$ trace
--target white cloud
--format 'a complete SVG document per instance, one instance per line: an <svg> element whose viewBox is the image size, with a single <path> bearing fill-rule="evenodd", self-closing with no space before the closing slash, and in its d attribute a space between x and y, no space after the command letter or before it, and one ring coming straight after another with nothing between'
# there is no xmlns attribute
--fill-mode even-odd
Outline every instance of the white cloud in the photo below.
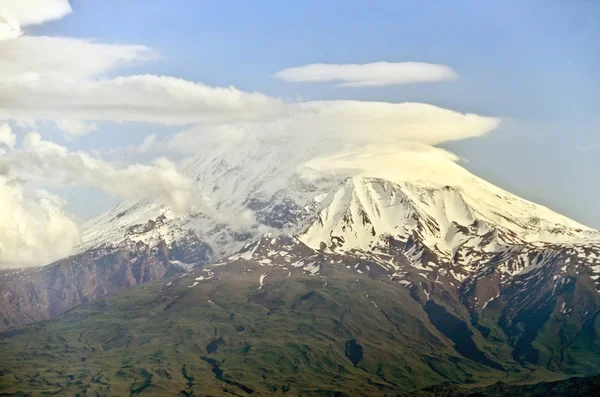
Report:
<svg viewBox="0 0 600 397"><path fill-rule="evenodd" d="M71 120L67 119L65 120L56 120L55 123L57 127L71 136L80 136L97 130L97 125L94 123L87 123L82 121L76 120Z"/></svg>
<svg viewBox="0 0 600 397"><path fill-rule="evenodd" d="M421 103L397 103L350 101L321 101L307 103L303 105L308 112L299 117L300 128L321 136L329 136L339 139L362 142L401 141L413 141L432 145L484 135L497 127L499 122L496 118L480 116L475 114L464 114L432 105Z"/></svg>
<svg viewBox="0 0 600 397"><path fill-rule="evenodd" d="M341 86L354 87L383 86L388 85L429 82L434 82L457 79L458 75L453 69L445 65L416 62L402 62L398 63L382 62L359 64L312 64L284 69L274 75L279 79L291 82L314 82L337 81L342 82Z"/></svg>
<svg viewBox="0 0 600 397"><path fill-rule="evenodd" d="M59 19L72 12L68 0L2 0L0 7L0 40L10 38L20 37L23 33L22 28L27 26L40 24L44 22Z"/></svg>
<svg viewBox="0 0 600 397"><path fill-rule="evenodd" d="M145 137L142 143L138 148L139 152L145 152L149 150L152 146L156 140L157 136L156 134L152 134Z"/></svg>
<svg viewBox="0 0 600 397"><path fill-rule="evenodd" d="M167 76L145 75L110 77L111 73L124 67L157 59L159 54L147 47L138 45L105 44L75 38L35 36L24 36L12 39L0 40L0 51L2 58L0 65L0 120L29 121L39 119L56 120L66 132L77 135L93 130L93 124L84 124L87 120L130 121L172 124L227 122L239 120L261 120L276 117L287 111L289 105L279 100L260 93L245 92L232 87L211 87L203 84Z"/></svg>
<svg viewBox="0 0 600 397"><path fill-rule="evenodd" d="M32 84L40 77L47 77L60 80L73 81L101 76L120 67L138 64L157 59L158 55L155 51L147 47L138 45L106 44L96 43L92 41L65 37L31 36L25 36L13 39L0 40L0 53L2 53L2 62L0 62L0 80L24 80L24 82Z"/></svg>
<svg viewBox="0 0 600 397"><path fill-rule="evenodd" d="M3 145L9 148L10 149L14 148L14 147L16 143L16 136L13 132L9 124L5 123L2 124L0 124L0 149L2 145Z"/></svg>
<svg viewBox="0 0 600 397"><path fill-rule="evenodd" d="M14 149L0 157L0 244L0 268L42 265L69 255L80 240L80 232L77 224L64 210L65 202L43 190L39 190L35 196L25 189L24 183L51 185L73 185L78 184L98 187L107 194L124 199L149 196L157 198L176 211L187 212L194 206L199 209L205 204L193 190L193 182L179 172L173 163L161 157L150 164L137 164L121 167L116 167L99 158L84 152L73 152L55 143L44 140L36 133L29 133L24 140L22 149ZM0 142L9 147L15 147L15 137L8 125L0 125Z"/></svg>
<svg viewBox="0 0 600 397"><path fill-rule="evenodd" d="M69 255L74 247L80 240L80 233L77 225L63 210L64 203L56 197L51 195L44 191L39 191L35 199L28 199L19 185L10 182L5 176L0 176L0 238L0 269L10 267L33 266L48 263L52 261Z"/></svg>
<svg viewBox="0 0 600 397"><path fill-rule="evenodd" d="M232 87L225 88L215 87L166 76L140 75L101 80L75 80L69 81L44 77L39 77L26 80L0 80L0 119L41 119L60 120L64 119L81 120L136 121L170 124L211 123L238 121L252 121L276 118L288 112L290 105L260 93L247 93Z"/></svg>
<svg viewBox="0 0 600 397"><path fill-rule="evenodd" d="M67 148L49 141L43 140L38 133L29 133L25 138L22 150L14 150L3 158L10 177L30 179L47 184L84 184L97 187L108 194L117 197L126 199L150 196L157 198L177 211L185 212L189 210L192 205L202 203L194 197L193 182L180 173L173 163L163 158L157 159L151 165L135 164L126 167L118 168L97 157L84 152L71 152Z"/></svg>
<svg viewBox="0 0 600 397"><path fill-rule="evenodd" d="M294 112L287 116L271 122L233 123L214 126L197 126L183 131L165 141L154 140L151 145L145 145L145 150L197 153L207 146L216 143L255 138L284 140L298 138L294 142L308 147L356 144L360 145L367 144L405 141L423 143L429 145L481 136L497 128L500 123L500 119L472 114L465 114L423 103L392 103L353 101L320 101L297 104Z"/></svg>

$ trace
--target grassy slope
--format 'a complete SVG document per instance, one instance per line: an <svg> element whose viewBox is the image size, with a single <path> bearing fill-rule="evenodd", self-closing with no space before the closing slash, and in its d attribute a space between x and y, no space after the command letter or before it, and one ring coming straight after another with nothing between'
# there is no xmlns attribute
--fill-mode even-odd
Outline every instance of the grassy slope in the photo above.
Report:
<svg viewBox="0 0 600 397"><path fill-rule="evenodd" d="M526 370L511 362L505 346L479 342L485 352L510 370L510 374L484 366L459 355L450 342L429 321L423 307L410 296L408 290L393 284L331 267L322 271L327 278L294 274L290 279L286 270L271 269L263 288L259 289L258 272L245 272L233 265L221 274L221 278L203 282L192 288L193 274L177 279L171 288L163 280L145 284L93 304L76 308L57 319L0 335L0 395L23 392L38 395L58 393L64 395L213 395L276 395L325 396L343 392L352 395L393 395L399 392L423 388L446 381L474 386L488 385L501 381L555 380L556 375L539 369Z"/></svg>
<svg viewBox="0 0 600 397"><path fill-rule="evenodd" d="M266 286L259 291L255 274L238 275L188 288L192 280L182 279L172 289L167 288L164 281L149 283L90 305L76 308L58 319L4 334L0 343L0 393L32 392L62 392L110 395L163 395L192 393L196 395L249 394L329 395L333 391L379 395L425 387L446 380L462 383L492 382L505 377L504 373L490 369L461 357L428 321L420 305L403 289L388 283L340 272L329 276L327 286L321 277L296 276L287 279L274 273Z"/></svg>
<svg viewBox="0 0 600 397"><path fill-rule="evenodd" d="M561 396L578 397L592 397L597 396L600 389L600 376L594 376L590 377L577 377L555 382L542 382L531 385L510 385L500 382L494 385L483 388L466 389L449 383L445 383L421 390L399 395L409 397L438 397L442 396L447 397L511 397L515 396L524 397L546 397L550 396L557 397Z"/></svg>

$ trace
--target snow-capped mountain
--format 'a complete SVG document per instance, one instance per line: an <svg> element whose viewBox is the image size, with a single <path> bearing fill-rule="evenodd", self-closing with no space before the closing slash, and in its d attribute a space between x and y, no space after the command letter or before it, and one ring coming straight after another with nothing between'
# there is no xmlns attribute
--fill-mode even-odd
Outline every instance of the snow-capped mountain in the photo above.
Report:
<svg viewBox="0 0 600 397"><path fill-rule="evenodd" d="M193 214L177 214L160 203L149 199L125 203L84 223L84 244L79 248L83 251L103 245L118 245L128 241L152 245L162 240L169 244L176 242L191 231L214 250L216 259L234 253L249 240L267 232L293 234L313 248L319 248L321 244L337 249L370 249L388 236L404 241L414 233L419 233L423 244L448 256L462 245L478 246L494 232L494 243L600 241L600 233L540 206L513 195L473 175L459 165L445 151L425 146L371 147L324 156L318 150L295 152L293 145L271 145L258 141L248 147L222 147L199 156L185 168L184 172L195 181L201 204Z"/></svg>
<svg viewBox="0 0 600 397"><path fill-rule="evenodd" d="M197 183L197 195L202 199L198 210L191 214L178 214L156 201L148 200L126 203L85 223L85 241L81 248L83 252L96 248L103 255L117 247L143 245L151 248L161 242L184 253L185 262L176 262L187 267L226 259L266 233L292 236L312 250L340 254L390 255L418 269L433 271L436 276L444 268L459 284L493 262L503 263L497 267L510 277L531 264L527 252L558 249L565 253L586 248L596 250L600 241L600 233L541 206L518 197L475 176L459 165L453 155L440 149L414 143L356 148L328 146L298 150L298 146L287 142L276 145L258 140L248 145L220 145L200 155L185 168L185 173ZM517 263L506 264L519 256ZM398 268L385 265L392 272ZM593 255L588 263L596 264Z"/></svg>
<svg viewBox="0 0 600 397"><path fill-rule="evenodd" d="M195 214L178 215L154 200L126 203L86 223L84 250L101 245L106 248L143 243L150 247L161 242L193 252L198 244L210 247L210 258L206 249L197 250L204 254L200 262L193 254L187 255L189 267L207 262L261 258L261 253L249 254L248 247L267 233L267 240L280 235L292 236L296 243L276 251L295 251L299 245L309 247L312 253L303 258L290 254L299 269L313 262L310 257L318 252L347 258L334 260L346 263L348 258L369 259L376 263L392 278L415 272L429 280L443 280L466 296L481 279L495 273L493 287L486 281L485 300L521 275L555 262L557 257L582 265L600 290L600 266L600 233L541 206L518 197L475 176L459 165L453 155L440 149L416 144L403 144L357 148L328 146L298 150L299 146L284 142L278 145L257 140L251 145L212 148L187 165L185 173L195 180L203 205ZM308 266L307 273L318 273L318 266ZM566 274L567 264L555 273ZM357 271L367 271L359 265L353 264Z"/></svg>
<svg viewBox="0 0 600 397"><path fill-rule="evenodd" d="M151 280L212 263L223 265L245 261L287 272L318 276L323 266L339 266L348 271L386 279L410 290L424 302L446 291L469 310L481 311L506 290L524 291L530 283L547 284L556 290L574 275L584 275L594 290L600 290L600 233L543 207L513 195L475 176L459 165L455 157L444 150L414 143L356 148L330 143L308 147L300 142L256 140L209 147L184 167L184 173L195 182L197 202L192 213L179 214L157 201L149 199L125 202L85 223L83 243L74 257L39 270L0 273L5 290L4 315L7 326L52 316L70 306L137 283ZM81 275L85 287L69 292L69 300L48 295L46 289L72 288L74 274ZM30 305L33 315L16 315L15 305L23 308L32 296L46 296L40 305ZM101 270L90 273L73 271L78 265Z"/></svg>

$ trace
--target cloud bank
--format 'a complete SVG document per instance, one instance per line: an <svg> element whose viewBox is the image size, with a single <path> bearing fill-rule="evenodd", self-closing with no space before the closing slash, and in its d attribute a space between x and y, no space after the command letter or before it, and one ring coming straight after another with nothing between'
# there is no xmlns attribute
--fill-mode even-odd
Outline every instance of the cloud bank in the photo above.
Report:
<svg viewBox="0 0 600 397"><path fill-rule="evenodd" d="M341 86L348 87L369 87L402 84L456 80L459 76L453 69L445 65L417 62L403 62L397 63L381 62L362 64L326 64L318 63L284 69L275 74L276 78L290 82L316 82L339 81Z"/></svg>
<svg viewBox="0 0 600 397"><path fill-rule="evenodd" d="M38 191L35 198L28 198L19 185L0 175L0 237L0 268L16 267L38 265L50 262L69 255L74 247L80 240L80 233L77 225L63 210L64 203L60 199L42 190Z"/></svg>
<svg viewBox="0 0 600 397"><path fill-rule="evenodd" d="M213 123L266 120L280 117L289 111L289 105L282 101L260 93L247 93L232 87L225 88L213 87L172 77L149 75L136 75L103 80L65 80L43 77L39 77L28 80L0 80L0 119L100 120L113 121L133 121L168 124Z"/></svg>
<svg viewBox="0 0 600 397"><path fill-rule="evenodd" d="M52 142L45 140L37 133L28 133L24 140L23 150L15 150L5 155L2 161L10 176L40 182L60 184L65 185L83 184L97 187L109 195L125 199L149 196L157 198L177 211L182 212L189 211L194 203L193 182L181 174L173 163L161 157L150 164L134 164L119 168L114 166L98 157L93 156L85 152L73 152L64 147Z"/></svg>
<svg viewBox="0 0 600 397"><path fill-rule="evenodd" d="M14 149L16 138L9 126L0 124L0 144L8 148L0 157L0 254L0 268L42 265L69 255L80 240L80 232L77 224L64 210L65 202L44 190L39 190L34 194L25 187L27 182L48 185L82 185L95 186L109 195L123 199L131 199L152 196L179 212L189 212L193 206L200 208L205 204L195 194L192 181L180 173L173 163L161 157L150 164L134 164L119 168L85 152L73 152L55 143L42 139L38 133L30 133L25 136L22 149Z"/></svg>
<svg viewBox="0 0 600 397"><path fill-rule="evenodd" d="M59 128L71 135L81 135L94 131L94 125L88 121L129 121L170 124L209 123L271 119L285 113L290 106L283 101L257 92L245 92L234 87L214 87L169 76L140 75L109 77L114 71L158 59L160 54L146 46L136 45L97 43L93 41L64 37L30 36L0 35L0 120L32 121L41 119L54 120ZM26 1L22 8L18 0L10 2L10 7L21 10L39 4L40 10L30 10L33 16L38 12L48 19L38 18L40 22L64 15L69 4L65 1ZM19 10L18 17L11 18L21 24L35 19L23 19L25 14Z"/></svg>
<svg viewBox="0 0 600 397"><path fill-rule="evenodd" d="M397 103L350 101L316 101L297 104L295 111L286 117L270 122L235 123L212 126L198 126L185 130L166 140L157 140L155 136L144 141L138 150L155 152L168 151L193 154L198 153L208 146L227 142L260 139L290 141L309 147L335 142L337 147L347 145L360 145L376 143L417 142L429 145L436 145L441 143L482 136L497 128L501 119L473 114L465 114L423 103Z"/></svg>

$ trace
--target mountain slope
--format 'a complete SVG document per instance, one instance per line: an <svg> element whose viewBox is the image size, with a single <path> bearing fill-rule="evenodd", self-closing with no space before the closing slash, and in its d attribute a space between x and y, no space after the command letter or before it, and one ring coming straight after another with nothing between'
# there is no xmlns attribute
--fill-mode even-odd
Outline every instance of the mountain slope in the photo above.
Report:
<svg viewBox="0 0 600 397"><path fill-rule="evenodd" d="M226 259L165 280L143 284L92 304L73 309L55 320L4 333L0 339L0 381L2 393L78 393L164 395L339 395L392 395L446 382L472 386L506 382L529 383L545 380L561 379L571 374L588 375L600 373L600 344L595 336L599 297L584 274L569 274L573 288L557 288L546 293L547 282L528 285L528 301L518 302L519 293L507 289L483 308L471 309L461 294L461 285L451 274L434 278L429 272L414 268L411 262L398 256L397 268L387 268L384 254L353 251L338 253L328 250L314 250L296 238L265 235ZM537 269L559 270L550 261ZM515 282L527 283L528 273L517 276ZM542 302L543 310L532 310Z"/></svg>
<svg viewBox="0 0 600 397"><path fill-rule="evenodd" d="M4 335L0 344L3 361L1 383L5 385L4 393L40 391L66 393L88 391L152 395L199 394L313 395L317 393L341 392L380 395L423 387L449 379L455 382L494 381L505 377L503 372L476 361L464 357L452 348L453 342L442 334L428 319L428 315L410 295L409 290L332 266L326 266L329 256L318 257L321 277L313 276L304 267L267 267L254 260L236 259L230 263L195 271L170 281L147 284L92 305L77 308L55 321ZM49 346L43 351L37 349L39 345Z"/></svg>
<svg viewBox="0 0 600 397"><path fill-rule="evenodd" d="M451 397L510 397L514 396L529 397L563 396L586 397L595 396L600 388L600 376L592 376L590 377L574 377L562 381L550 382L541 382L537 384L529 385L508 385L502 382L488 387L471 389L463 388L447 383L438 385L411 393L401 394L401 396L424 397L436 397L440 396Z"/></svg>

